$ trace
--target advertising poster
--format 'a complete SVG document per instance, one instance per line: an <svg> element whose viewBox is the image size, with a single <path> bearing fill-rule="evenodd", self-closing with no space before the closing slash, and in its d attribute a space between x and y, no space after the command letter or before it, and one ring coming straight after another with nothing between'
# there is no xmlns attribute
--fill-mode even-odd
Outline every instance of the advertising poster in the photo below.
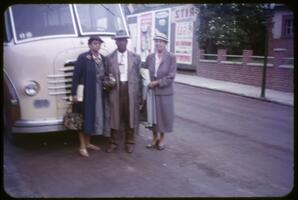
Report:
<svg viewBox="0 0 298 200"><path fill-rule="evenodd" d="M186 64L192 64L192 60L193 38L193 22L189 22L186 21L182 22L177 22L176 25L176 30L175 49L175 53L177 61L177 63Z"/></svg>
<svg viewBox="0 0 298 200"><path fill-rule="evenodd" d="M155 14L155 30L154 34L158 33L162 33L166 35L170 41L169 32L169 16L170 18L169 10L164 10L166 11L157 11ZM171 48L169 46L170 43L168 43L167 48L167 49Z"/></svg>
<svg viewBox="0 0 298 200"><path fill-rule="evenodd" d="M192 5L186 5L184 6L176 7L172 9L172 22L185 21L192 21L192 22L196 20L197 18L198 12L199 14L199 9L195 7Z"/></svg>
<svg viewBox="0 0 298 200"><path fill-rule="evenodd" d="M152 52L152 37L153 39L152 30L152 21L153 23L152 17L152 13L150 13L146 14L140 15L140 19L139 17L140 23L140 31L141 29L140 37L140 52L142 61L145 61L146 57Z"/></svg>
<svg viewBox="0 0 298 200"><path fill-rule="evenodd" d="M166 11L159 11L155 13L155 32L159 32L163 33L169 37L169 12L168 10Z"/></svg>
<svg viewBox="0 0 298 200"><path fill-rule="evenodd" d="M136 53L137 51L137 45L138 43L137 41L138 37L137 39L138 34L137 25L137 17L129 17L128 20L128 25L131 37L131 50Z"/></svg>

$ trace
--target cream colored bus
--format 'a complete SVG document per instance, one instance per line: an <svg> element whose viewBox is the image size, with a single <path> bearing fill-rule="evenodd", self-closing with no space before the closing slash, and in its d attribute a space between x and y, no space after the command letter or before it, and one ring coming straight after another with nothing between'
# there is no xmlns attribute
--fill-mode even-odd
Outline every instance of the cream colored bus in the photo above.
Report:
<svg viewBox="0 0 298 200"><path fill-rule="evenodd" d="M9 7L4 13L5 24L3 50L3 74L4 86L3 90L4 104L4 122L6 131L14 135L14 133L34 133L53 132L63 130L62 119L68 104L67 99L69 98L72 79L72 72L74 67L74 63L79 54L88 50L88 46L87 41L90 35L100 35L105 42L101 46L101 54L106 55L115 49L116 45L111 36L113 36L117 30L122 29L128 31L124 13L120 4L16 4Z"/></svg>

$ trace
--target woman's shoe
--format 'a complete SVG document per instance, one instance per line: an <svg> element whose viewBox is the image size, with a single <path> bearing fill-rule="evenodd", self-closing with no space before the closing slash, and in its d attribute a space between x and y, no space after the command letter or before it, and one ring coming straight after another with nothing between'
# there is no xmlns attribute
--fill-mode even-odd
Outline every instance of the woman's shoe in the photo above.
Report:
<svg viewBox="0 0 298 200"><path fill-rule="evenodd" d="M151 149L157 148L159 141L160 140L155 140L157 141L153 144L151 143L147 145L146 144L146 148Z"/></svg>
<svg viewBox="0 0 298 200"><path fill-rule="evenodd" d="M160 142L158 142L157 145L157 149L160 150L164 150L165 148L164 144L160 144Z"/></svg>
<svg viewBox="0 0 298 200"><path fill-rule="evenodd" d="M84 149L79 149L79 154L84 157L87 157L88 159L89 155L87 149L83 148Z"/></svg>
<svg viewBox="0 0 298 200"><path fill-rule="evenodd" d="M151 149L156 148L156 147L155 143L154 145L150 143L151 144L147 144L146 147L146 148Z"/></svg>
<svg viewBox="0 0 298 200"><path fill-rule="evenodd" d="M92 144L88 144L86 147L89 149L97 151L101 150L99 149L101 148L97 146Z"/></svg>
<svg viewBox="0 0 298 200"><path fill-rule="evenodd" d="M165 146L163 145L158 145L157 148L159 150L164 150L165 148Z"/></svg>

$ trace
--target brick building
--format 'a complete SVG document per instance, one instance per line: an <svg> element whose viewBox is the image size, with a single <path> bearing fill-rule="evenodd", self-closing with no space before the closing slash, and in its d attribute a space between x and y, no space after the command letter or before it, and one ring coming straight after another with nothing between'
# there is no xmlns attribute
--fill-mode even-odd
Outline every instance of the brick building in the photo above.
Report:
<svg viewBox="0 0 298 200"><path fill-rule="evenodd" d="M282 4L275 4L273 10L272 25L271 30L272 30L270 35L269 36L269 40L268 44L269 48L269 55L273 55L274 53L274 49L284 49L285 56L289 57L293 57L294 52L293 51L293 36L294 38L293 31L293 13L286 5Z"/></svg>

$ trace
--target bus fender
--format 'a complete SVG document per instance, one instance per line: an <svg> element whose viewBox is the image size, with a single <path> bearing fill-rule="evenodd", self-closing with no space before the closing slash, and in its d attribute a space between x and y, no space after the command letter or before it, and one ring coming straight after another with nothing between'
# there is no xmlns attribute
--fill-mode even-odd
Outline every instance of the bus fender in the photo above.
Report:
<svg viewBox="0 0 298 200"><path fill-rule="evenodd" d="M4 123L5 131L9 131L10 132L12 127L16 121L20 119L20 111L19 98L18 98L16 90L13 85L6 73L4 73L3 95L4 99L4 108L3 112L4 116Z"/></svg>

